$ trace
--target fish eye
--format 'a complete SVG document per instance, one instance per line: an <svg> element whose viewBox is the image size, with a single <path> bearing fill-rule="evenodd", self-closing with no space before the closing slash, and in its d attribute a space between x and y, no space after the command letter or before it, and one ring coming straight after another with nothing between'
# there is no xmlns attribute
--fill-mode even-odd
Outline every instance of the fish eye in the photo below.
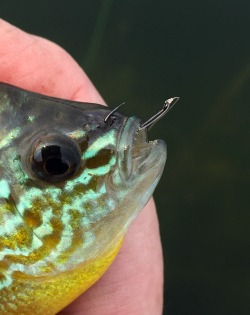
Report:
<svg viewBox="0 0 250 315"><path fill-rule="evenodd" d="M80 150L77 144L70 138L65 135L50 135L41 137L34 142L31 147L29 151L28 160L28 167L31 171L32 175L41 180L51 182L58 182L63 181L71 177L76 173L79 168L81 161L81 157Z"/></svg>

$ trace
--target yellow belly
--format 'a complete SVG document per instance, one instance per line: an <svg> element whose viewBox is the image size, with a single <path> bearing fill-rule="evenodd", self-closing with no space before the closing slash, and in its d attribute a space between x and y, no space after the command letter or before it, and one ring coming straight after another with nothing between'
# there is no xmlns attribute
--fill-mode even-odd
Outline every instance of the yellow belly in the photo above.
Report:
<svg viewBox="0 0 250 315"><path fill-rule="evenodd" d="M54 315L70 303L98 280L111 264L118 252L122 242L122 240L102 256L95 260L88 262L78 269L68 272L63 273L58 276L49 278L50 277L32 278L19 278L14 280L11 286L1 291L0 300L0 314L3 315Z"/></svg>

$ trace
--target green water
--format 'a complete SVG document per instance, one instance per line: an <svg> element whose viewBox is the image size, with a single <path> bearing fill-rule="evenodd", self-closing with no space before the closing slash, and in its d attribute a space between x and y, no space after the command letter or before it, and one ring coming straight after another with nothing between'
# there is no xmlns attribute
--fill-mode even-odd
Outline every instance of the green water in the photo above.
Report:
<svg viewBox="0 0 250 315"><path fill-rule="evenodd" d="M126 100L124 111L127 115L135 114L146 119L160 108L166 98L179 95L181 99L173 110L152 129L151 138L164 138L168 145L168 160L166 169L155 196L158 206L166 265L165 298L165 315L246 315L250 313L250 297L249 246L250 242L249 223L249 172L250 62L250 1L211 0L207 1L199 0L155 1L122 0L90 1L0 1L0 16L30 32L35 33L55 41L69 51L86 70L108 103L113 107Z"/></svg>

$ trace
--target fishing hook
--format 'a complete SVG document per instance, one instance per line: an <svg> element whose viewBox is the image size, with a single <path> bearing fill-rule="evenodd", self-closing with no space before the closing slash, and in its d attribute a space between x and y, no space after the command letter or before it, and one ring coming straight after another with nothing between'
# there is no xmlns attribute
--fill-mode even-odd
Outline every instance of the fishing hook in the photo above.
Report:
<svg viewBox="0 0 250 315"><path fill-rule="evenodd" d="M139 127L137 131L144 130L142 129L148 128L148 130L162 117L170 110L179 99L179 97L174 97L165 101L164 104L163 108L157 113L145 122Z"/></svg>
<svg viewBox="0 0 250 315"><path fill-rule="evenodd" d="M106 123L111 116L123 105L126 103L124 102L115 108L105 117L104 122Z"/></svg>

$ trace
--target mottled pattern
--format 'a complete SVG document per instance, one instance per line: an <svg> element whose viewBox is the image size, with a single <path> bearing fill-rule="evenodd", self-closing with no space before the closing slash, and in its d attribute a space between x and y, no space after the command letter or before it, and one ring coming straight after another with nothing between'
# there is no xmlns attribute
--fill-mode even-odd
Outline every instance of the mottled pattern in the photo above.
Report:
<svg viewBox="0 0 250 315"><path fill-rule="evenodd" d="M150 198L162 172L166 156L165 144L160 141L147 142L145 130L137 132L140 121L135 118L128 118L117 112L105 122L105 118L111 110L96 104L80 103L52 98L29 92L4 84L0 84L0 293L0 314L54 314L80 294L101 276L115 256L128 226ZM49 138L61 140L62 144L68 142L79 151L79 167L73 175L61 180L52 181L42 178L42 174L34 172L33 151L38 142L45 143Z"/></svg>

